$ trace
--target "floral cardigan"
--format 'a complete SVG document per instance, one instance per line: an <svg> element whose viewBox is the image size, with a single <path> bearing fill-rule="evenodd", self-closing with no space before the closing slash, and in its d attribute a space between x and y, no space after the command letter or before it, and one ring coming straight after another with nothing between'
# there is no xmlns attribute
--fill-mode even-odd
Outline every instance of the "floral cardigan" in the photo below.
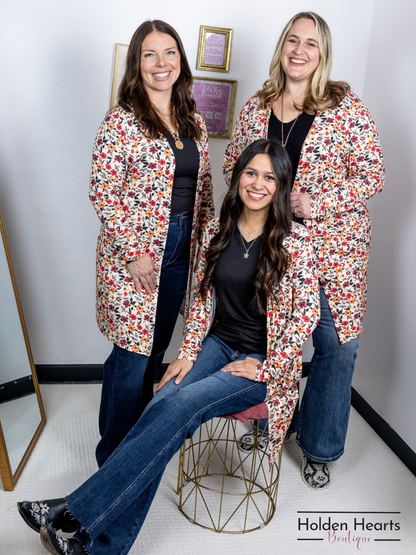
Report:
<svg viewBox="0 0 416 555"><path fill-rule="evenodd" d="M311 219L303 221L311 236L317 262L318 278L324 289L340 341L344 343L358 336L362 329L362 320L366 307L367 269L371 238L371 221L367 208L366 201L382 189L384 182L384 168L382 152L375 125L366 107L354 94L349 93L335 109L317 113L312 126L303 145L293 187L294 191L308 194L311 202ZM256 94L243 107L224 157L224 174L228 184L235 163L244 148L255 140L267 137L271 106L261 109L259 105L259 99Z"/></svg>
<svg viewBox="0 0 416 555"><path fill-rule="evenodd" d="M268 407L269 417L269 460L272 465L280 449L289 426L298 397L298 384L302 371L302 347L317 324L320 316L318 279L316 273L315 258L309 233L304 226L293 222L291 234L285 238L284 244L289 254L290 263L288 268L272 298L268 298L267 315L267 360L257 363L256 381L267 382L267 395L265 401ZM206 336L213 320L213 293L211 289L206 300L202 300L197 291L186 323L183 343L179 351L178 358L195 361L203 340ZM201 250L201 257L196 280L197 286L203 277L206 251L219 226L217 219L213 219L206 225Z"/></svg>
<svg viewBox="0 0 416 555"><path fill-rule="evenodd" d="M175 167L175 157L166 138L161 135L155 141L149 138L144 127L139 125L134 115L117 106L108 113L97 134L93 151L90 185L90 198L101 222L97 248L97 289L96 306L97 322L102 333L111 341L121 347L147 356L151 353L155 320L160 272L169 225L171 198ZM201 241L201 229L214 214L211 172L205 123L201 115L196 112L195 119L203 131L201 140L196 142L200 157L193 218L191 246L191 266L195 253L196 243ZM138 292L127 269L127 263L140 257L148 253L156 265L156 293L148 295L143 287Z"/></svg>

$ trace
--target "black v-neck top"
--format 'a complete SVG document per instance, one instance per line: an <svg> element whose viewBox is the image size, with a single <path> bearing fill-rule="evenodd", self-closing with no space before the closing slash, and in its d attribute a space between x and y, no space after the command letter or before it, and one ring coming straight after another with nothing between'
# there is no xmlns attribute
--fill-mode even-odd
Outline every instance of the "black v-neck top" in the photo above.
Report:
<svg viewBox="0 0 416 555"><path fill-rule="evenodd" d="M261 314L253 303L254 295L253 279L258 268L260 253L260 237L250 242L246 242L241 236L237 227L228 245L222 252L214 268L213 281L217 301L215 316L215 322L211 331L221 339L230 347L244 354L267 354L267 323L266 314ZM248 257L243 256L248 252Z"/></svg>
<svg viewBox="0 0 416 555"><path fill-rule="evenodd" d="M289 136L286 147L288 153L292 164L292 184L294 181L297 169L303 144L315 118L315 114L311 115L302 111ZM282 139L281 120L279 120L272 110L269 122L268 133L268 139L275 139L282 144ZM294 120L283 124L283 131L284 139L286 139Z"/></svg>
<svg viewBox="0 0 416 555"><path fill-rule="evenodd" d="M173 184L171 204L171 214L180 214L186 211L193 209L195 197L195 185L197 180L199 167L199 152L194 140L179 134L181 140L184 146L184 149L178 149L175 144L175 140L167 129L165 135L174 153L176 163Z"/></svg>

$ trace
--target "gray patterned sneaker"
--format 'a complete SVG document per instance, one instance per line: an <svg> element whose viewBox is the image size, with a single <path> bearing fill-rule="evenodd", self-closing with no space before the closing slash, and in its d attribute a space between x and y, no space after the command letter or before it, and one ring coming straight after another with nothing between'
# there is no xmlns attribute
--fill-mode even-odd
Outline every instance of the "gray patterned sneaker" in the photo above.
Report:
<svg viewBox="0 0 416 555"><path fill-rule="evenodd" d="M301 472L302 478L306 485L312 489L317 490L323 490L329 487L330 483L330 474L328 464L324 463L316 462L310 459L303 454L302 455L302 467Z"/></svg>
<svg viewBox="0 0 416 555"><path fill-rule="evenodd" d="M254 444L254 435L252 431L251 431L244 434L240 439L238 445L239 449L243 452L248 453L253 450ZM260 438L258 442L258 447L264 451L268 446L268 435L267 430Z"/></svg>

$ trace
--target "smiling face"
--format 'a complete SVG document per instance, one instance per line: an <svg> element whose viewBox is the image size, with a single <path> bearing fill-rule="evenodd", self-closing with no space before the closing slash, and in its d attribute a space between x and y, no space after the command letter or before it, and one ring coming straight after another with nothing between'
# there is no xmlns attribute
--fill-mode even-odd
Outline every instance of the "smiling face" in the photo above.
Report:
<svg viewBox="0 0 416 555"><path fill-rule="evenodd" d="M302 18L295 21L288 33L284 42L281 54L281 63L287 79L294 82L310 82L313 73L319 64L320 58L318 39L315 23L312 19Z"/></svg>
<svg viewBox="0 0 416 555"><path fill-rule="evenodd" d="M269 156L266 154L257 154L247 165L240 176L238 193L244 205L243 210L247 216L254 211L258 217L262 212L266 220L269 208L273 200L276 190L277 184Z"/></svg>
<svg viewBox="0 0 416 555"><path fill-rule="evenodd" d="M161 93L171 93L174 84L180 75L181 69L181 59L179 50L176 41L168 34L155 31L147 35L143 41L140 62L140 71L144 87L151 98Z"/></svg>

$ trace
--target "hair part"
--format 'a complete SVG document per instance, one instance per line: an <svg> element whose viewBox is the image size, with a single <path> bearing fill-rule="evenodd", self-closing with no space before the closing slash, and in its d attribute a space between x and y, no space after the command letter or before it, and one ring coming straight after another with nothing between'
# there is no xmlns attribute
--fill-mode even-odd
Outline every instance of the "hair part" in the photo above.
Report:
<svg viewBox="0 0 416 555"><path fill-rule="evenodd" d="M171 106L174 110L172 116L181 132L190 138L197 140L201 138L203 132L194 118L196 106L190 91L192 80L192 74L181 39L175 29L166 22L159 20L149 20L141 24L135 32L131 40L127 55L125 72L119 88L119 105L128 111L133 112L139 124L143 124L147 129L148 136L152 139L156 139L160 132L164 132L165 126L159 115L152 105L144 85L141 73L141 58L143 42L148 35L154 32L164 33L172 37L176 42L180 55L181 72L172 90Z"/></svg>
<svg viewBox="0 0 416 555"><path fill-rule="evenodd" d="M291 177L292 171L291 163L285 148L274 139L259 139L248 146L242 153L235 164L231 179L231 183L222 204L219 221L220 226L217 233L212 240L206 254L206 263L204 277L198 287L199 292L204 299L212 285L215 266L223 250L227 247L236 228L243 208L243 204L239 195L239 186L241 175L256 155L261 154L268 154L276 181L276 188L260 240L260 251L259 266L253 281L255 293L253 301L260 313L266 313L267 298L272 297L289 265L289 257L283 242L286 236L290 233L292 226L292 216L290 208Z"/></svg>
<svg viewBox="0 0 416 555"><path fill-rule="evenodd" d="M270 103L276 101L285 89L286 78L281 61L281 53L288 34L295 21L305 18L314 21L316 28L320 58L318 65L313 74L302 107L305 112L314 113L335 108L350 91L350 86L344 81L331 81L329 78L332 66L332 40L329 27L322 17L313 12L298 12L288 23L284 28L277 43L270 67L269 78L265 82L261 91L259 91L260 102L263 109Z"/></svg>

